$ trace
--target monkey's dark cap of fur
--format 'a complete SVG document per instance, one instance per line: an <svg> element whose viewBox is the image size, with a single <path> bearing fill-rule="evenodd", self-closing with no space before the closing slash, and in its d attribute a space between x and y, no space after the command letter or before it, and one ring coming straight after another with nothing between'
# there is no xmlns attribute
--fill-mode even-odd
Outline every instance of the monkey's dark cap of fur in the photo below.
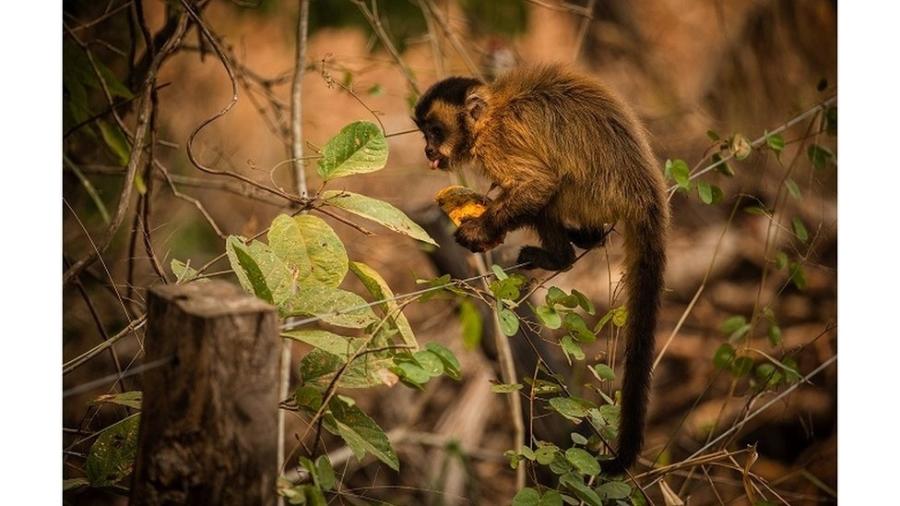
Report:
<svg viewBox="0 0 900 506"><path fill-rule="evenodd" d="M467 92L473 86L483 84L478 80L473 78L461 77L450 77L434 84L421 96L415 108L415 116L417 121L422 121L426 113L430 110L434 100L439 99L451 104L462 106L465 102Z"/></svg>

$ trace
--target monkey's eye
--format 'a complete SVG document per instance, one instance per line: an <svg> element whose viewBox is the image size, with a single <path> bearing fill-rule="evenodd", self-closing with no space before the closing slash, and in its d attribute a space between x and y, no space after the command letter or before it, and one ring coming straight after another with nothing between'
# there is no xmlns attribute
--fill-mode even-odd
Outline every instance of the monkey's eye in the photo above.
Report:
<svg viewBox="0 0 900 506"><path fill-rule="evenodd" d="M441 130L440 128L436 126L431 126L433 127L429 127L427 131L430 136L435 137L440 137L441 135Z"/></svg>

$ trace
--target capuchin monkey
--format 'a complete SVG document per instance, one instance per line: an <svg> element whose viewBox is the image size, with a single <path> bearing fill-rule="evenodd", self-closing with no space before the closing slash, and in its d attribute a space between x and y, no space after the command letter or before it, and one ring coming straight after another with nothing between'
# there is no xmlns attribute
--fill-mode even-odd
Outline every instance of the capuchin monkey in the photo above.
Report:
<svg viewBox="0 0 900 506"><path fill-rule="evenodd" d="M517 260L531 267L559 271L571 267L576 256L572 245L585 249L604 244L606 225L622 222L625 228L627 308L625 367L616 457L603 465L605 473L619 474L632 466L641 452L650 384L655 329L666 260L666 234L669 214L663 177L656 163L644 129L628 106L595 80L557 64L514 69L489 84L467 77L452 77L436 83L423 94L416 105L414 121L426 138L425 154L432 169L448 170L468 163L477 166L501 191L481 216L463 221L454 235L459 243L474 252L482 252L501 242L505 233L521 227L532 227L540 237L541 247L523 246Z"/></svg>

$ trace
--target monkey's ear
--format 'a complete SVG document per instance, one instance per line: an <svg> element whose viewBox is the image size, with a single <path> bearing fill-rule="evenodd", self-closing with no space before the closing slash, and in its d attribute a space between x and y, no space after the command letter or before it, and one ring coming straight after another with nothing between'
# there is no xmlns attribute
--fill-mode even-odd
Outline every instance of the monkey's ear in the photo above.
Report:
<svg viewBox="0 0 900 506"><path fill-rule="evenodd" d="M473 120L478 120L483 113L486 107L486 102L478 92L467 95L465 102L465 107L468 114Z"/></svg>

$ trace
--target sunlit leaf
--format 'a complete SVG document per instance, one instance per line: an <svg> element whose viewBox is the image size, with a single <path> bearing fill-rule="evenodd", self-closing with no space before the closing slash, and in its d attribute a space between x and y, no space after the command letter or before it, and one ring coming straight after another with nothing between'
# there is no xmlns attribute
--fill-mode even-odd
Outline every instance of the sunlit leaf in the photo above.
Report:
<svg viewBox="0 0 900 506"><path fill-rule="evenodd" d="M361 262L350 262L349 266L351 270L360 280L372 296L377 300L386 301L378 305L384 314L398 331L405 344L415 350L419 348L415 335L407 318L403 313L398 303L394 299L394 294L387 283L379 273L369 266Z"/></svg>
<svg viewBox="0 0 900 506"><path fill-rule="evenodd" d="M404 213L389 203L362 195L342 190L343 191L324 191L321 197L329 204L378 223L389 229L429 244L438 245L421 226L414 222Z"/></svg>
<svg viewBox="0 0 900 506"><path fill-rule="evenodd" d="M358 121L345 126L336 136L329 140L322 150L322 158L318 163L318 174L326 181L355 174L367 173L379 170L385 166L388 156L388 145L383 133L379 127L371 122Z"/></svg>

